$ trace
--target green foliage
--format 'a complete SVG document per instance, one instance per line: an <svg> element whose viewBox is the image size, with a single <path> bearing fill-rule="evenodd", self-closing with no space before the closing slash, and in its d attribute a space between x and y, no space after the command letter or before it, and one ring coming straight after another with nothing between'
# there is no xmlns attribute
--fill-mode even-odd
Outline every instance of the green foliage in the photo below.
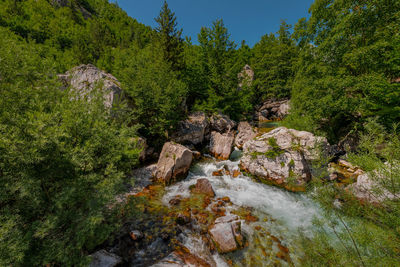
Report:
<svg viewBox="0 0 400 267"><path fill-rule="evenodd" d="M110 50L115 47L126 48L134 44L142 47L148 43L152 32L150 28L143 25L131 18L115 4L110 3L106 0L87 0L83 1L71 0L67 6L52 5L53 1L39 0L29 0L23 1L5 0L0 2L0 25L11 30L16 34L41 46L47 50L47 57L53 57L58 72L63 72L79 64L86 63L91 63L100 67L105 63ZM112 71L109 66L105 66L107 71Z"/></svg>
<svg viewBox="0 0 400 267"><path fill-rule="evenodd" d="M265 156L269 158L274 159L277 157L278 157L284 153L284 150L281 149L277 143L277 140L273 137L272 137L268 139L268 144L271 148L265 154Z"/></svg>
<svg viewBox="0 0 400 267"><path fill-rule="evenodd" d="M280 28L276 35L270 34L264 35L258 43L253 47L254 55L251 60L251 63L254 68L255 74L255 78L254 85L257 89L257 97L260 101L272 98L286 98L290 97L291 93L292 82L295 74L295 65L298 54L298 50L290 33L290 26L283 21L282 22Z"/></svg>
<svg viewBox="0 0 400 267"><path fill-rule="evenodd" d="M201 91L197 93L198 98L195 104L195 109L210 112L221 112L229 115L234 119L239 119L249 113L252 108L252 90L247 86L241 89L238 88L238 73L242 70L243 66L236 64L235 60L238 52L235 51L236 45L230 39L229 33L222 20L216 20L211 28L203 27L198 37L200 46L197 50L199 54L197 58L201 64L188 64L195 67L203 77L201 80ZM247 49L244 47L238 53L243 57L247 57L243 55Z"/></svg>
<svg viewBox="0 0 400 267"><path fill-rule="evenodd" d="M122 180L126 174L138 161L139 150L131 140L135 135L135 129L118 124L103 105L103 98L92 96L90 101L74 97L67 91L61 91L59 82L55 79L53 61L41 59L41 47L37 48L25 42L8 31L0 29L0 74L0 184L0 266L42 266L48 264L54 264L70 266L87 264L87 253L105 240L117 225L116 206L112 207L116 195L122 188Z"/></svg>
<svg viewBox="0 0 400 267"><path fill-rule="evenodd" d="M160 147L188 112L199 109L208 113L221 112L238 121L253 115L254 106L267 99L291 98L290 115L282 125L327 136L331 142L336 142L350 131L362 132L359 153L349 155L350 160L367 171L380 170L390 179L375 179L380 186L393 194L399 194L399 137L397 127L390 134L385 131L400 119L400 83L396 82L400 75L400 2L395 0L316 0L310 9L311 18L298 20L291 35L291 26L283 22L277 34L266 34L252 49L244 43L237 48L222 20L216 20L210 28L203 27L198 36L199 45L193 45L189 38L183 41L182 30L178 29L175 15L165 2L156 21L159 25L153 30L131 18L114 3L104 0L71 0L64 6L45 0L2 0L0 4L0 217L0 265L37 266L49 264L70 266L87 264L85 256L111 233L118 222L112 203L121 186L122 179L137 161L139 151L135 146L136 129L156 147ZM326 212L325 221L316 221L317 231L314 239L303 238L307 249L303 264L313 266L375 266L380 265L397 266L399 261L399 201L386 200L377 208L367 203L361 205L342 189L315 179L316 197ZM112 111L113 117L103 106L101 97L94 95L91 102L61 91L55 75L83 63L91 63L117 77L129 97L129 107ZM247 63L256 71L253 84L244 83L239 89L239 74ZM274 139L268 139L270 150L263 154L253 153L253 158L262 155L274 159L284 153ZM332 204L338 196L343 203L340 209ZM291 169L289 181L295 180L295 175ZM292 143L292 148L299 151L300 145ZM328 160L320 160L320 164L325 166ZM293 170L293 159L287 166ZM376 117L375 121L364 123Z"/></svg>
<svg viewBox="0 0 400 267"><path fill-rule="evenodd" d="M325 134L332 141L336 141L346 134L349 130L362 124L367 118L379 116L381 121L387 128L394 122L399 120L400 85L392 82L395 77L400 77L398 48L400 39L398 30L400 9L399 1L386 1L378 0L363 2L351 0L341 1L316 0L310 10L312 14L309 21L301 20L296 27L297 31L294 35L301 46L301 51L297 67L297 72L293 83L291 113L288 125Z"/></svg>
<svg viewBox="0 0 400 267"><path fill-rule="evenodd" d="M162 53L162 49L156 45L140 49L133 49L122 51L117 51L115 55L115 64L116 75L123 83L127 93L132 99L133 106L132 110L134 122L142 124L141 132L158 145L161 146L167 137L169 132L173 130L178 121L182 119L185 111L184 103L187 92L187 85L178 78L178 73L172 70L171 64L163 59Z"/></svg>
<svg viewBox="0 0 400 267"><path fill-rule="evenodd" d="M175 14L170 10L166 1L165 0L159 15L155 20L158 25L156 28L157 34L157 40L160 44L164 55L164 60L170 63L173 70L178 71L183 69L183 63L182 58L183 48L182 29L178 30L177 25Z"/></svg>
<svg viewBox="0 0 400 267"><path fill-rule="evenodd" d="M281 149L277 143L277 140L273 137L272 137L268 139L268 144L270 147L270 149L264 153L258 152L252 152L251 156L252 156L253 159L256 159L258 155L262 155L268 158L273 159L277 158L285 152L283 149Z"/></svg>
<svg viewBox="0 0 400 267"><path fill-rule="evenodd" d="M365 201L363 203L356 199L343 188L316 180L314 197L318 200L324 210L324 217L315 221L316 231L312 239L304 237L305 255L302 263L306 266L375 266L384 264L388 266L397 266L400 261L399 253L400 245L400 207L398 198L400 191L400 174L398 164L400 157L400 136L395 127L393 132L387 133L382 125L377 124L376 120L368 122L365 126L366 131L361 138L360 150L356 154L352 154L348 157L353 163L368 171L374 185L370 192L376 197L384 200L380 203L375 205ZM388 192L398 197L396 199L388 199L383 197Z"/></svg>

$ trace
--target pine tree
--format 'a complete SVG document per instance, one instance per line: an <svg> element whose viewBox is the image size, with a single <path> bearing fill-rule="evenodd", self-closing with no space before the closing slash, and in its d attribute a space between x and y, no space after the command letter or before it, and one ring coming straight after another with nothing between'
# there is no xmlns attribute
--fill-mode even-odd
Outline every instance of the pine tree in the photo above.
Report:
<svg viewBox="0 0 400 267"><path fill-rule="evenodd" d="M165 1L160 11L159 16L155 20L158 25L156 28L157 33L157 37L163 51L164 55L164 59L171 64L173 70L182 70L183 66L183 46L182 29L177 29L177 19L174 12L172 12L168 5L167 1Z"/></svg>

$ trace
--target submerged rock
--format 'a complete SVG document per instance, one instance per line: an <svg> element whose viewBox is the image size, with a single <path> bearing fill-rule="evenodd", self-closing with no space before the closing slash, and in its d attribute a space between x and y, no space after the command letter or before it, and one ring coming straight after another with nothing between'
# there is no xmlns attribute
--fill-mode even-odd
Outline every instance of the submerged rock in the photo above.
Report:
<svg viewBox="0 0 400 267"><path fill-rule="evenodd" d="M105 250L102 250L98 251L92 255L91 254L92 262L90 263L90 267L112 267L116 266L121 263L122 263L122 259L118 256L112 253L110 253Z"/></svg>
<svg viewBox="0 0 400 267"><path fill-rule="evenodd" d="M210 151L213 156L218 159L225 160L229 159L229 157L231 153L234 140L234 136L233 133L229 133L221 134L218 132L213 131L211 134L210 147Z"/></svg>
<svg viewBox="0 0 400 267"><path fill-rule="evenodd" d="M296 190L301 188L305 183L311 179L312 172L311 161L318 157L318 146L323 153L329 146L326 139L322 137L315 137L312 133L279 127L261 136L247 142L244 146L244 155L241 160L241 168L264 181L268 181L284 186L288 189Z"/></svg>
<svg viewBox="0 0 400 267"><path fill-rule="evenodd" d="M207 133L209 129L209 124L208 119L203 112L197 112L190 115L187 120L181 122L176 133L174 133L171 139L177 143L188 144L198 145L203 143L204 138Z"/></svg>
<svg viewBox="0 0 400 267"><path fill-rule="evenodd" d="M215 196L215 193L209 180L205 178L200 178L202 179L198 179L195 186L193 190L193 192L201 194L204 194L208 196L213 197Z"/></svg>
<svg viewBox="0 0 400 267"><path fill-rule="evenodd" d="M186 176L188 172L192 162L193 156L192 151L184 146L174 143L168 142L164 144L158 163L157 162L156 178L166 184L170 184L175 181Z"/></svg>
<svg viewBox="0 0 400 267"><path fill-rule="evenodd" d="M254 138L257 134L249 123L245 121L241 122L240 122L238 126L238 133L235 139L235 146L239 148L239 149L243 147L244 143Z"/></svg>
<svg viewBox="0 0 400 267"><path fill-rule="evenodd" d="M238 217L239 216L233 215L228 215L226 216L217 218L212 226L210 227L209 232L210 235L217 248L218 252L222 253L226 253L234 251L242 247L243 245L243 237L241 231L241 222Z"/></svg>

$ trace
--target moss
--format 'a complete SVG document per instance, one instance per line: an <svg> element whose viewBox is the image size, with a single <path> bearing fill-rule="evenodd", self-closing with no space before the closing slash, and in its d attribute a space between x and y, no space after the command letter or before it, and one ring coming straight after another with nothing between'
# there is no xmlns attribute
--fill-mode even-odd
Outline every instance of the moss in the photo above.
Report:
<svg viewBox="0 0 400 267"><path fill-rule="evenodd" d="M292 142L291 145L291 149L294 151L300 152L302 151L302 147L299 142Z"/></svg>
<svg viewBox="0 0 400 267"><path fill-rule="evenodd" d="M291 159L289 163L289 167L292 168L294 168L295 167L295 163L293 159Z"/></svg>
<svg viewBox="0 0 400 267"><path fill-rule="evenodd" d="M274 159L278 157L284 153L285 151L279 147L275 138L272 137L268 139L268 144L272 148L264 153L258 152L254 152L250 153L251 157L253 160L257 158L257 157L261 155L266 157L270 159Z"/></svg>
<svg viewBox="0 0 400 267"><path fill-rule="evenodd" d="M250 155L253 160L255 160L256 159L258 155L262 155L262 153L256 152L252 152Z"/></svg>
<svg viewBox="0 0 400 267"><path fill-rule="evenodd" d="M282 168L285 167L285 163L283 161L280 163Z"/></svg>

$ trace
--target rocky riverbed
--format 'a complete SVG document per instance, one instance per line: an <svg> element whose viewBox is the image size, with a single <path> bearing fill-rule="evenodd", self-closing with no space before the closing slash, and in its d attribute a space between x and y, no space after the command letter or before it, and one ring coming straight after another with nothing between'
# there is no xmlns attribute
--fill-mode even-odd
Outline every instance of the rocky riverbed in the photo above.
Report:
<svg viewBox="0 0 400 267"><path fill-rule="evenodd" d="M318 205L305 194L297 191L305 191L308 182L319 170L315 169L314 162L321 155L327 158L332 149L325 138L315 136L311 133L280 127L276 121L261 122L257 128L245 121L237 124L224 115L214 115L209 119L202 113L196 113L183 122L173 140L164 144L157 163L134 171L136 186L130 188L130 192L118 198L122 204L121 215L125 220L123 227L93 254L92 266L110 267L115 266L208 266L297 266L304 252L300 242L302 237L311 237L313 228L312 219L322 213ZM362 171L342 159L322 166L324 175L318 178L344 186L356 182ZM210 154L197 152L196 148Z"/></svg>

